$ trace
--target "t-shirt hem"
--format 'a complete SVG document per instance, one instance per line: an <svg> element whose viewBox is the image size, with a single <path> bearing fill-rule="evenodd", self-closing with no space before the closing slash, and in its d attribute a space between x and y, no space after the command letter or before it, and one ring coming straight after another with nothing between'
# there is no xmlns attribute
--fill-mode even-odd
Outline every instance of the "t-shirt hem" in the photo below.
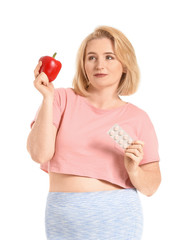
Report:
<svg viewBox="0 0 189 240"><path fill-rule="evenodd" d="M139 165L139 166L150 163L156 162L160 162L160 159L151 159L149 160L142 160L140 164Z"/></svg>

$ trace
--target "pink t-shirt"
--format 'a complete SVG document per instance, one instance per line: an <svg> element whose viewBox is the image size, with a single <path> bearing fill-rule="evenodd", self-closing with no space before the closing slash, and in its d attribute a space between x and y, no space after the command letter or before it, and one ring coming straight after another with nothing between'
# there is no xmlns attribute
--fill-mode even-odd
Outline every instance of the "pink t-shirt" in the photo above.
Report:
<svg viewBox="0 0 189 240"><path fill-rule="evenodd" d="M57 88L55 90L53 108L53 123L58 129L55 146L55 152L53 158L49 161L39 166L45 172L52 172L84 176L107 181L125 188L134 188L128 176L128 174L124 166L124 151L107 133L112 126L117 123L123 129L135 140L141 140L145 143L143 148L144 154L143 160L140 163L140 165L152 162L159 161L158 146L158 142L153 125L147 113L133 104L129 103L119 107L106 110L99 109L91 105L86 98L75 93L72 88ZM37 116L38 112L37 112L34 120L31 124L31 127Z"/></svg>

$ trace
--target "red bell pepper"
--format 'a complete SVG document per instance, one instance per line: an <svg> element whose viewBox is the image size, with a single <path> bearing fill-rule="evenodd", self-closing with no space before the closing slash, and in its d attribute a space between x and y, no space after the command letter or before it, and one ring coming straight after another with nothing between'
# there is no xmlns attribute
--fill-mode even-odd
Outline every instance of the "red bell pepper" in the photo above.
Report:
<svg viewBox="0 0 189 240"><path fill-rule="evenodd" d="M49 82L52 82L57 76L60 71L60 70L62 66L61 62L55 59L55 57L57 53L54 53L53 57L48 56L44 56L39 59L39 61L42 61L42 65L39 71L39 73L44 72L47 76L49 80Z"/></svg>

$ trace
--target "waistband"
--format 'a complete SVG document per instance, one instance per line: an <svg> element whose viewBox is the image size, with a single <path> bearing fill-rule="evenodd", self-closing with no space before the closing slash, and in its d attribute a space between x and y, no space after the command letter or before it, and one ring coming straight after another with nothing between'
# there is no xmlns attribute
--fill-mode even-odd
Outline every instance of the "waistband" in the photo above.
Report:
<svg viewBox="0 0 189 240"><path fill-rule="evenodd" d="M138 193L136 189L130 188L126 188L128 189L121 189L104 191L86 192L48 192L48 199L55 200L56 202L59 198L59 200L63 200L65 202L66 200L70 201L71 199L74 201L83 201L90 200L92 201L97 199L107 200L117 199L120 198L120 199L127 198L125 199L129 198L129 199L138 197Z"/></svg>

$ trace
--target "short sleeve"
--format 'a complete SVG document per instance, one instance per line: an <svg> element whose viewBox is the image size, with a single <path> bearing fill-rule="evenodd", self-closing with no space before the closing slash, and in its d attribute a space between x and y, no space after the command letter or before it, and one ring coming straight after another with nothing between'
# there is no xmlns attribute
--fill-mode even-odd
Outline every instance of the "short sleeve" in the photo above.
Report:
<svg viewBox="0 0 189 240"><path fill-rule="evenodd" d="M53 123L56 127L57 128L59 127L60 121L65 109L66 105L66 89L62 88L58 88L54 90L54 94L53 107ZM42 104L41 104L38 109L33 120L30 125L31 128L32 126L36 120Z"/></svg>
<svg viewBox="0 0 189 240"><path fill-rule="evenodd" d="M143 116L141 116L140 122L140 126L138 130L138 140L140 140L144 142L143 152L144 154L142 161L141 160L140 165L152 162L160 161L159 154L158 149L159 151L159 146L157 137L154 126L153 125L151 121L151 120L147 114L147 113L144 112Z"/></svg>

